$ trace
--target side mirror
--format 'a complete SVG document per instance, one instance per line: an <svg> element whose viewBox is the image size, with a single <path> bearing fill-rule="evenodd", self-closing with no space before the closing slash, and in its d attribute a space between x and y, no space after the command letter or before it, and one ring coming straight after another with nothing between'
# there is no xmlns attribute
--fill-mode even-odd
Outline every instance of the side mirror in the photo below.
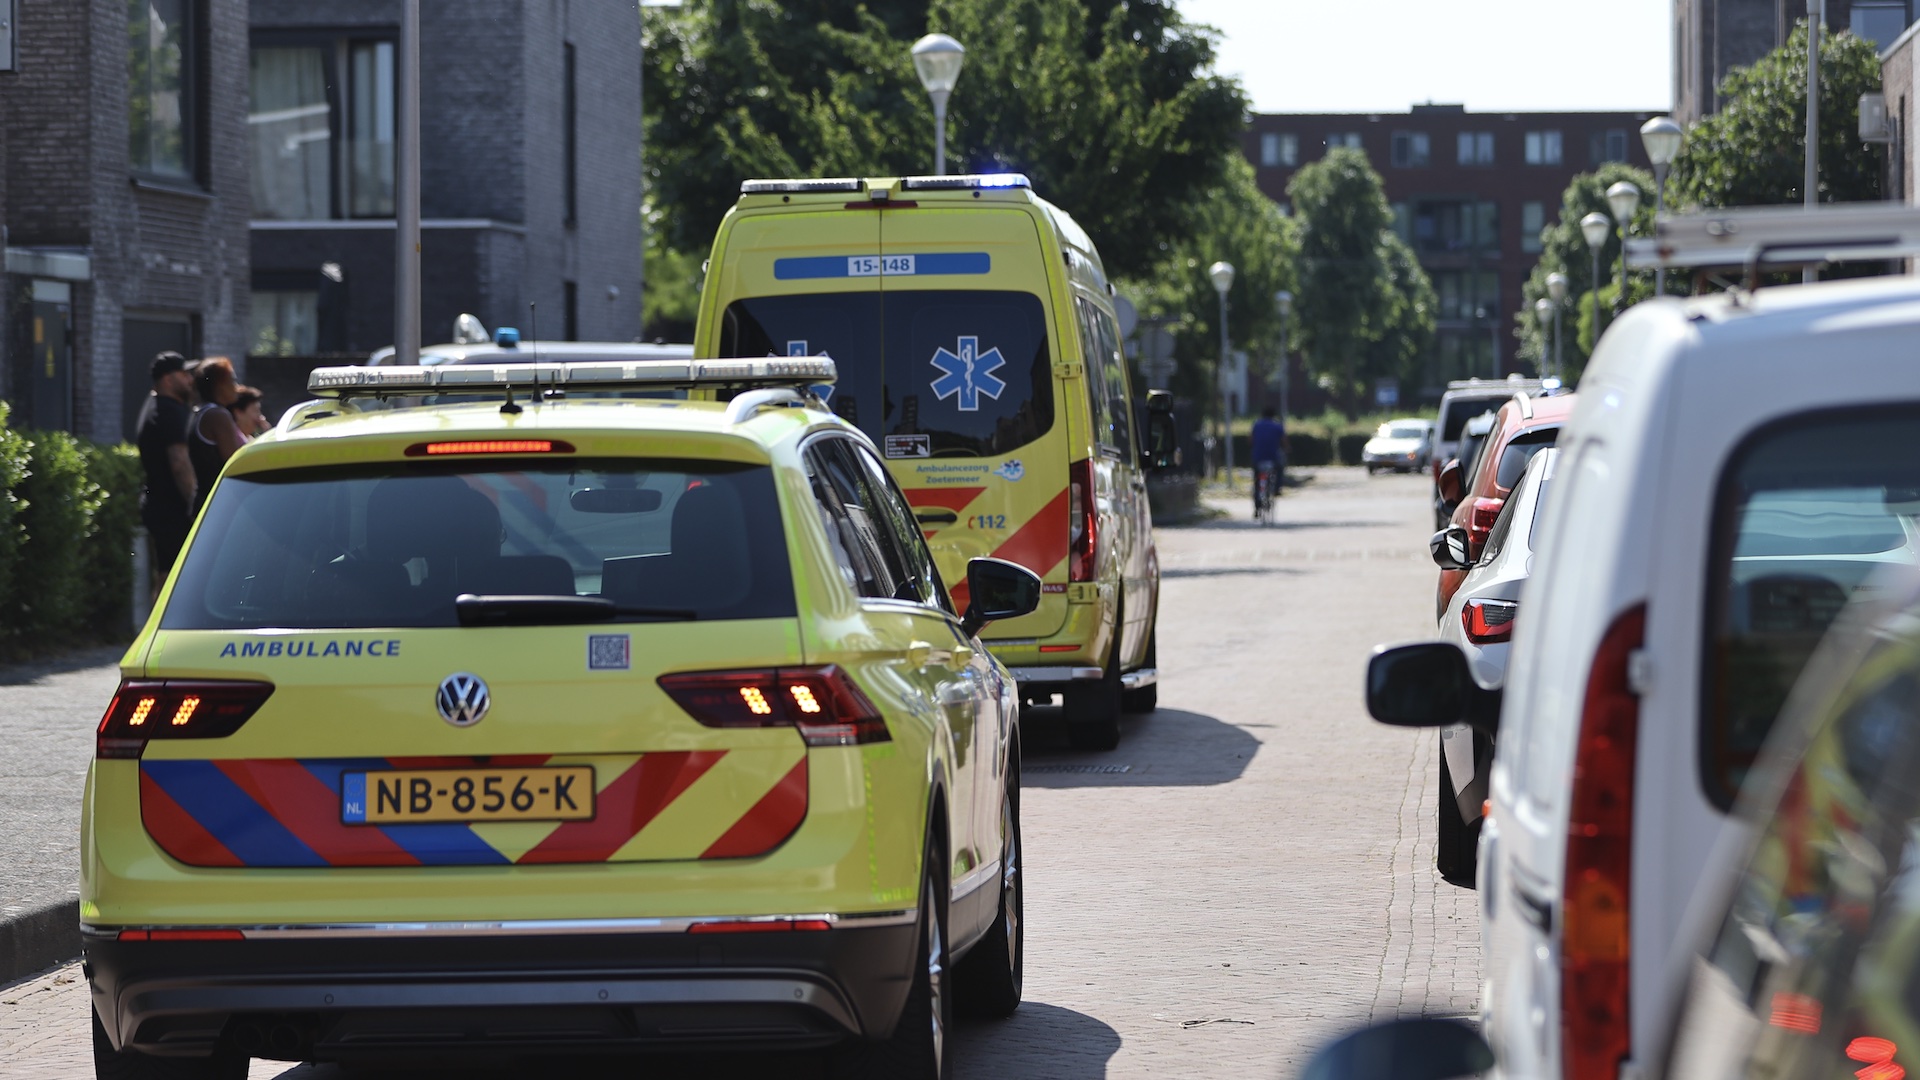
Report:
<svg viewBox="0 0 1920 1080"><path fill-rule="evenodd" d="M1012 562L988 557L970 559L967 568L967 580L970 597L969 606L962 619L963 630L972 637L989 622L1020 617L1038 609L1043 583L1033 572Z"/></svg>
<svg viewBox="0 0 1920 1080"><path fill-rule="evenodd" d="M1495 1065L1494 1054L1480 1035L1459 1021L1432 1018L1393 1021L1351 1033L1323 1047L1308 1063L1300 1080L1449 1080L1485 1073Z"/></svg>
<svg viewBox="0 0 1920 1080"><path fill-rule="evenodd" d="M1149 470L1170 468L1179 464L1179 441L1177 427L1172 411L1172 395L1165 391L1148 391L1145 436L1140 452L1141 466Z"/></svg>
<svg viewBox="0 0 1920 1080"><path fill-rule="evenodd" d="M1463 469L1459 458L1454 458L1447 461L1440 469L1436 481L1442 500L1451 508L1457 506L1463 494Z"/></svg>
<svg viewBox="0 0 1920 1080"><path fill-rule="evenodd" d="M1426 642L1376 649L1368 664L1366 694L1369 713L1379 722L1392 726L1427 728L1465 723L1492 737L1497 735L1502 692L1481 688L1472 675L1465 656L1457 646L1447 642Z"/></svg>
<svg viewBox="0 0 1920 1080"><path fill-rule="evenodd" d="M1468 570L1472 565L1470 554L1468 533L1462 526L1450 525L1444 529L1435 532L1428 543L1434 563L1444 570Z"/></svg>

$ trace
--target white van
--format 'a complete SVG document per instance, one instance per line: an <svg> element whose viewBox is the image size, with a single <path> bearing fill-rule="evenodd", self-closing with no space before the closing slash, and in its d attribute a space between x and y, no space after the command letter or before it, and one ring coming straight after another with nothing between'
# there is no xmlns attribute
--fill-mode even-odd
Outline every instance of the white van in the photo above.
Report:
<svg viewBox="0 0 1920 1080"><path fill-rule="evenodd" d="M1478 687L1455 646L1433 642L1377 652L1369 671L1369 706L1382 721L1416 727L1463 720L1499 731L1489 816L1480 837L1478 887L1483 906L1482 1023L1503 1075L1571 1080L1620 1080L1659 1061L1680 982L1668 958L1728 809L1786 694L1827 625L1877 567L1920 559L1920 280L1883 278L1639 304L1608 330L1580 385L1580 402L1559 440L1559 459L1533 574L1523 591L1504 694Z"/></svg>

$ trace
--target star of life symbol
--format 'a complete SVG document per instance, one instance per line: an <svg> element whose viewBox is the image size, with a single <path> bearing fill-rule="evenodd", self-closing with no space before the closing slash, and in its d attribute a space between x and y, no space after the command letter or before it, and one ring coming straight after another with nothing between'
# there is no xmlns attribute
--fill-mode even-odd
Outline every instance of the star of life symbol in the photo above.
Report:
<svg viewBox="0 0 1920 1080"><path fill-rule="evenodd" d="M980 395L997 400L1006 387L1005 381L991 373L1005 365L1006 361L997 347L979 354L977 336L960 336L957 343L958 354L941 346L930 362L944 373L930 384L939 401L958 394L957 408L962 411L978 411Z"/></svg>
<svg viewBox="0 0 1920 1080"><path fill-rule="evenodd" d="M787 357L806 357L814 354L809 352L807 339L799 339L786 341ZM832 384L819 384L811 387L812 391L818 396L823 403L830 401L835 388Z"/></svg>

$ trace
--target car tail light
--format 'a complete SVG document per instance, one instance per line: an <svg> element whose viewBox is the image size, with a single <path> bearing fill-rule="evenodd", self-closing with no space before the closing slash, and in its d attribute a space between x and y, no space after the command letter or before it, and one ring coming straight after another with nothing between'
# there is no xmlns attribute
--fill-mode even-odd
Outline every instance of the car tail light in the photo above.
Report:
<svg viewBox="0 0 1920 1080"><path fill-rule="evenodd" d="M1070 468L1069 510L1070 519L1069 578L1071 582L1094 581L1097 570L1097 518L1093 480L1092 459L1086 459L1075 463Z"/></svg>
<svg viewBox="0 0 1920 1080"><path fill-rule="evenodd" d="M1562 1047L1566 1080L1615 1080L1630 1051L1629 1001L1630 901L1635 763L1639 702L1629 674L1631 658L1644 642L1645 604L1629 609L1614 620L1597 648L1585 692L1574 767L1564 884L1562 948Z"/></svg>
<svg viewBox="0 0 1920 1080"><path fill-rule="evenodd" d="M820 668L791 668L671 674L661 676L658 681L663 690L699 723L714 728L742 728L795 727L808 746L842 746L890 741L890 733L876 708L842 668L831 664Z"/></svg>
<svg viewBox="0 0 1920 1080"><path fill-rule="evenodd" d="M139 929L120 931L116 939L120 941L188 941L244 940L244 933L238 929Z"/></svg>
<svg viewBox="0 0 1920 1080"><path fill-rule="evenodd" d="M1468 525L1469 537L1472 551L1476 554L1488 538L1504 504L1504 499L1493 497L1477 497L1473 500Z"/></svg>
<svg viewBox="0 0 1920 1080"><path fill-rule="evenodd" d="M1510 640L1518 604L1512 601L1488 599L1471 599L1465 603L1462 613L1462 620L1468 640L1475 644L1488 644Z"/></svg>
<svg viewBox="0 0 1920 1080"><path fill-rule="evenodd" d="M106 759L138 759L150 739L219 738L234 734L275 691L271 683L244 681L159 680L123 680L99 725L96 742L96 757Z"/></svg>

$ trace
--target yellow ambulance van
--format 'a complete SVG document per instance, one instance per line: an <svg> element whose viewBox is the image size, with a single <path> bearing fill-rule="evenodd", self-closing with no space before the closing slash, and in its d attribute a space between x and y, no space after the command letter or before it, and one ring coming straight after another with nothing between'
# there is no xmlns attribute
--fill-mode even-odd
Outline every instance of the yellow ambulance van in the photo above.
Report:
<svg viewBox="0 0 1920 1080"><path fill-rule="evenodd" d="M819 388L831 410L871 436L920 521L957 610L964 610L966 560L986 554L1020 563L1041 576L1045 594L1035 613L992 626L986 644L1014 671L1025 699L1044 703L1061 694L1073 743L1094 750L1116 746L1122 711L1152 711L1156 697L1156 622L1159 579L1145 484L1147 469L1171 465L1175 446L1172 416L1160 401L1136 413L1109 282L1094 244L1069 215L1034 194L1026 176L1007 174L939 177L750 180L719 228L708 265L695 342L696 357L830 356L839 368L835 386Z"/></svg>

